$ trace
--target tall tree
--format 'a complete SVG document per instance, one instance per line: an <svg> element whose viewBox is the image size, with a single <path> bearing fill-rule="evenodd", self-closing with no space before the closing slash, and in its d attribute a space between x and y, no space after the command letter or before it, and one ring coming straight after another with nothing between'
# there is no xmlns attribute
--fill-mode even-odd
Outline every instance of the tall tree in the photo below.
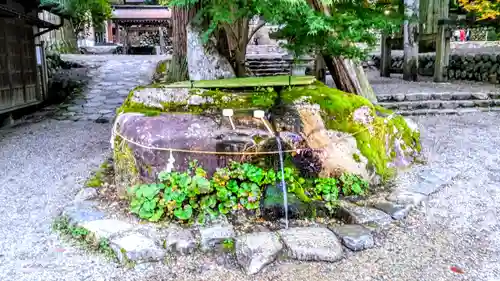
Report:
<svg viewBox="0 0 500 281"><path fill-rule="evenodd" d="M184 7L174 6L172 9L172 36L173 52L172 59L167 76L167 81L172 82L186 80L188 79L187 56L187 39L186 28L189 23L194 17L199 7L195 6L191 7Z"/></svg>
<svg viewBox="0 0 500 281"><path fill-rule="evenodd" d="M419 0L404 0L405 15L403 36L404 42L404 51L403 74L403 79L409 81L417 81L418 77L418 42L417 37L419 26Z"/></svg>
<svg viewBox="0 0 500 281"><path fill-rule="evenodd" d="M64 15L69 19L76 35L87 32L90 26L97 27L101 27L107 19L111 18L111 6L109 0L40 0L40 6L45 7L50 7L55 13Z"/></svg>
<svg viewBox="0 0 500 281"><path fill-rule="evenodd" d="M287 7L286 11L276 16L276 23L286 23L280 33L288 40L287 48L293 50L296 54L313 51L322 55L325 63L337 87L344 91L359 94L376 103L376 98L362 67L355 60L362 59L366 56L368 49L359 47L362 45L374 45L376 41L375 30L385 29L393 26L393 18L384 15L385 9L392 8L387 4L379 4L361 0L281 0L293 4L294 9Z"/></svg>

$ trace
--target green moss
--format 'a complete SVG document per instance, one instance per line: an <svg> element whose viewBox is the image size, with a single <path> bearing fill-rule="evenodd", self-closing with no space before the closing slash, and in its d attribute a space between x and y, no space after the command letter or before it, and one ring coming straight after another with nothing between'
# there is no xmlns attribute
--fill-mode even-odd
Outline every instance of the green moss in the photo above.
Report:
<svg viewBox="0 0 500 281"><path fill-rule="evenodd" d="M147 116L157 116L165 112L176 113L189 113L193 114L210 113L215 113L220 111L224 108L231 108L236 110L241 109L249 109L254 108L267 109L273 105L277 93L265 89L248 92L225 92L218 90L210 90L201 92L197 89L193 89L185 99L184 101L167 102L161 103L162 108L150 107L132 101L133 96L135 91L150 87L151 86L140 86L132 90L122 106L117 109L117 114L131 112L141 113ZM193 95L204 97L213 100L199 105L193 104L188 104L188 102Z"/></svg>
<svg viewBox="0 0 500 281"><path fill-rule="evenodd" d="M93 176L86 181L85 186L89 187L93 187L98 188L96 187L101 187L104 182L103 181L104 176L102 172L100 171L96 171Z"/></svg>
<svg viewBox="0 0 500 281"><path fill-rule="evenodd" d="M165 60L161 61L157 64L156 71L157 74L163 74L167 71L168 67L170 64L170 60Z"/></svg>
<svg viewBox="0 0 500 281"><path fill-rule="evenodd" d="M383 179L388 179L394 175L395 170L388 167L388 163L395 157L394 153L386 151L386 136L388 136L391 144L396 137L401 138L404 142L403 146L414 147L417 151L421 149L418 132L413 132L407 125L405 119L382 107L373 104L366 99L360 96L346 93L339 90L330 88L319 82L311 83L310 77L299 83L308 84L308 85L295 87L284 90L281 95L284 103L290 104L302 98L307 97L309 103L319 104L322 110L322 115L326 128L352 134L356 140L358 148L363 156L367 158L369 163ZM133 90L118 112L138 112L150 116L155 116L165 112L178 113L203 114L218 113L224 108L234 108L236 116L239 109L268 109L273 105L277 94L272 88L262 89L246 92L238 92L222 91L215 89L202 92L197 89L192 89L184 101L163 103L161 108L153 108L132 102L133 92L145 88L141 86ZM369 130L366 125L353 121L352 115L355 110L364 106L369 108L374 119ZM192 95L197 95L213 100L199 105L187 104ZM237 87L235 83L228 86L228 81L220 81L201 83L206 87L224 84L226 88ZM257 81L263 81L256 79L247 79L242 88ZM282 77L276 80L265 80L269 84L281 82ZM379 116L376 112L382 113L387 116L392 115L392 119ZM147 87L171 87L171 85L153 85ZM353 156L355 160L359 161L360 157ZM232 81L242 81L230 79Z"/></svg>
<svg viewBox="0 0 500 281"><path fill-rule="evenodd" d="M393 159L393 156L387 155L385 143L387 134L390 138L391 143L397 135L401 136L405 144L420 149L419 138L418 133L414 133L406 124L404 118L400 116L390 119L380 117L375 114L375 106L368 100L360 96L346 93L336 89L330 88L318 82L313 85L302 87L298 87L292 88L281 94L286 103L290 103L302 97L307 97L309 103L320 105L325 126L329 129L345 132L352 134L356 140L358 148L363 155L368 159L369 163L384 180L388 179L394 175L395 170L388 167L388 163ZM352 113L363 105L371 109L373 118L372 127L369 131L366 125L353 121ZM393 113L390 111L379 107L380 111L387 113ZM398 133L392 132L393 128L397 129Z"/></svg>
<svg viewBox="0 0 500 281"><path fill-rule="evenodd" d="M359 163L361 162L360 156L356 153L355 152L352 156L355 161Z"/></svg>
<svg viewBox="0 0 500 281"><path fill-rule="evenodd" d="M128 144L119 137L116 137L114 143L113 157L114 161L115 178L115 182L121 190L120 195L125 195L124 192L125 188L132 186L140 182L139 173L133 153Z"/></svg>

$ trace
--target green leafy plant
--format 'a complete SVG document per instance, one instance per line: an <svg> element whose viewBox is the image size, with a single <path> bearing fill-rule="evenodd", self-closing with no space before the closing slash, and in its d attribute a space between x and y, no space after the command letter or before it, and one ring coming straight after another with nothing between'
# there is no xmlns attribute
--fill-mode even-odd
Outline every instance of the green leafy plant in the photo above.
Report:
<svg viewBox="0 0 500 281"><path fill-rule="evenodd" d="M339 193L339 189L337 184L337 180L334 178L319 178L315 180L314 192L312 192L326 202L326 207L331 210L335 206L338 199Z"/></svg>
<svg viewBox="0 0 500 281"><path fill-rule="evenodd" d="M186 172L161 172L158 176L159 183L138 185L127 189L130 196L130 210L141 218L155 222L165 218L178 220L182 222L189 222L196 219L200 222L204 221L206 217L215 217L240 210L254 210L259 208L263 191L267 185L279 183L283 177L286 184L288 192L296 194L298 198L306 202L313 200L321 200L326 202L328 206L334 206L340 192L339 183L343 185L342 194L361 193L367 188L367 183L355 176L345 176L344 180L339 180L332 178L322 178L314 180L307 180L300 176L298 171L291 167L285 167L283 175L272 170L267 170L249 163L230 162L226 167L217 169L210 179L207 178L207 172L195 161L191 161Z"/></svg>
<svg viewBox="0 0 500 281"><path fill-rule="evenodd" d="M354 195L363 195L365 192L369 187L369 185L367 181L356 175L352 174L345 173L341 175L339 179L342 187L342 192L345 196Z"/></svg>
<svg viewBox="0 0 500 281"><path fill-rule="evenodd" d="M108 239L104 238L97 240L91 232L85 228L77 226L70 224L68 217L62 216L53 221L52 227L53 231L59 232L63 237L70 238L74 239L79 245L89 249L104 254L108 258L112 260L116 260L116 255L111 247Z"/></svg>
<svg viewBox="0 0 500 281"><path fill-rule="evenodd" d="M233 252L235 249L235 243L233 239L225 239L223 242L223 249L228 252Z"/></svg>

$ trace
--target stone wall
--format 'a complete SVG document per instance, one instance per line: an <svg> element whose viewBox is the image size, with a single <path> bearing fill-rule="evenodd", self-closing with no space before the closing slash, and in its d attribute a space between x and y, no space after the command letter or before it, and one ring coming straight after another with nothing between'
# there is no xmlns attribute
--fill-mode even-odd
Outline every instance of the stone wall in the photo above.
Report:
<svg viewBox="0 0 500 281"><path fill-rule="evenodd" d="M450 80L464 80L481 81L493 83L499 83L500 73L500 51L495 52L483 53L453 54L450 57L450 64L446 74ZM435 54L421 54L419 58L419 67L418 71L421 76L433 76L434 70ZM402 73L403 56L392 56L391 68L397 72ZM371 58L378 70L380 67L380 55L375 55Z"/></svg>

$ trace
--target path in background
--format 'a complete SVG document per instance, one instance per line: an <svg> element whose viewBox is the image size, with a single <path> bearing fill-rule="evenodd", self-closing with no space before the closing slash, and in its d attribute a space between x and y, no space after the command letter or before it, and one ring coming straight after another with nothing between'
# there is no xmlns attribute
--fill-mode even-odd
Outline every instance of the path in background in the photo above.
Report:
<svg viewBox="0 0 500 281"><path fill-rule="evenodd" d="M116 108L120 106L134 87L141 85L149 84L158 62L167 58L164 56L136 55L62 55L63 59L83 64L92 68L89 73L90 79L88 86L83 97L77 98L70 102L59 106L68 109L59 112L54 117L58 119L67 119L75 121L82 120L96 121L97 119L110 120L114 117Z"/></svg>

